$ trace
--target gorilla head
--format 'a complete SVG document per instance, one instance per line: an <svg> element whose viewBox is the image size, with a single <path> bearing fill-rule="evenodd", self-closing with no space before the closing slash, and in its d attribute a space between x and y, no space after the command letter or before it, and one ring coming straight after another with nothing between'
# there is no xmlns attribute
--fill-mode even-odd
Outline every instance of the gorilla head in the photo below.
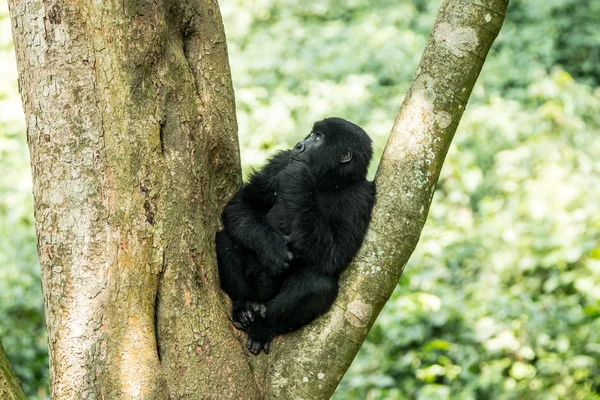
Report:
<svg viewBox="0 0 600 400"><path fill-rule="evenodd" d="M353 123L341 118L331 117L314 123L311 134L293 148L291 154L291 162L301 162L307 165L315 179L321 187L344 184L365 179L370 161L372 157L372 141L363 129Z"/></svg>

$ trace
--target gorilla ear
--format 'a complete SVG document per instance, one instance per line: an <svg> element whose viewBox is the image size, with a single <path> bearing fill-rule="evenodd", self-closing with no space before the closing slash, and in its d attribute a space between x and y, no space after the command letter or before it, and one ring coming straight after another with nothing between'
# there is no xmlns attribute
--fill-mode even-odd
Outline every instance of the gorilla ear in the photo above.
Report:
<svg viewBox="0 0 600 400"><path fill-rule="evenodd" d="M350 150L346 150L341 156L340 159L340 163L346 163L351 161L352 159L352 153Z"/></svg>

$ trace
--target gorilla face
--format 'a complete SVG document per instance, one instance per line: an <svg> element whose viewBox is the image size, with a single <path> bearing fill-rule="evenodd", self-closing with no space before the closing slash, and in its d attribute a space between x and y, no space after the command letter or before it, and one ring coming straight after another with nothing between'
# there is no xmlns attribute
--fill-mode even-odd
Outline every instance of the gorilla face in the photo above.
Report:
<svg viewBox="0 0 600 400"><path fill-rule="evenodd" d="M291 155L291 160L294 161L301 162L310 163L311 155L315 154L318 150L320 146L324 143L323 137L324 137L323 133L318 131L316 133L314 130L302 141L298 142L292 150Z"/></svg>
<svg viewBox="0 0 600 400"><path fill-rule="evenodd" d="M365 179L369 163L372 156L372 149L371 140L364 130L355 124L340 118L327 118L314 124L311 134L293 148L291 152L290 162L302 162L306 164L320 186L337 185Z"/></svg>

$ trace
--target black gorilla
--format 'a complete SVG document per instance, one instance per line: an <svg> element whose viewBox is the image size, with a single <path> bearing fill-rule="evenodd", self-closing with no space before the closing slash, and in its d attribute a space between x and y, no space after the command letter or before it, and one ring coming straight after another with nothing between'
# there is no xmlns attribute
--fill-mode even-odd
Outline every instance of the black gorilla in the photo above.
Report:
<svg viewBox="0 0 600 400"><path fill-rule="evenodd" d="M337 296L339 275L350 262L361 245L370 220L376 194L375 183L366 180L367 169L372 156L371 138L359 126L340 118L327 118L314 124L311 134L291 150L279 152L259 171L254 173L249 180L228 203L222 215L224 229L216 234L216 247L222 288L233 300L233 325L248 332L248 350L257 355L262 348L268 353L270 340L277 335L296 329L327 311Z"/></svg>

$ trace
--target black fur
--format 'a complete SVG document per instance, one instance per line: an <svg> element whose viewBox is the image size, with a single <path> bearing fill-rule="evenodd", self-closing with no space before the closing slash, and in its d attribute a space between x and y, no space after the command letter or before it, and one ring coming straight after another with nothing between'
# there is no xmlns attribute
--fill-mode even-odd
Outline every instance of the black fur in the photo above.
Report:
<svg viewBox="0 0 600 400"><path fill-rule="evenodd" d="M292 149L278 153L259 171L254 173L249 180L228 203L222 215L224 229L216 234L216 246L222 289L232 298L234 326L248 331L248 349L254 354L269 350L269 343L275 336L301 327L327 311L337 296L339 275L350 262L361 245L369 223L376 193L374 183L366 180L367 169L372 156L371 139L359 126L340 118L328 118L314 124L312 133Z"/></svg>

